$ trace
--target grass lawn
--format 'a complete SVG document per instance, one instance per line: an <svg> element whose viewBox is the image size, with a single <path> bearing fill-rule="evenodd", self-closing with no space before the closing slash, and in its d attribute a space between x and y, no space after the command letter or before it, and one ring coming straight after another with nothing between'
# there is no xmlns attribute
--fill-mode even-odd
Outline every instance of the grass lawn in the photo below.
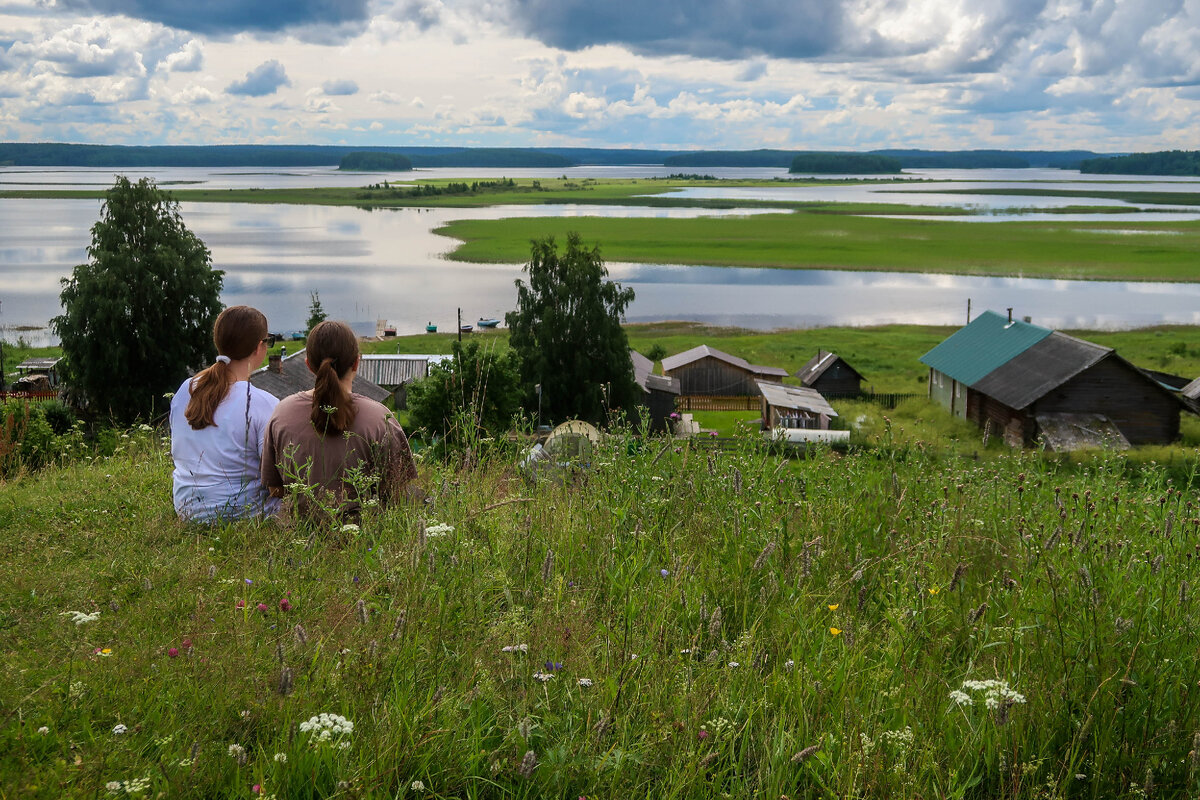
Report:
<svg viewBox="0 0 1200 800"><path fill-rule="evenodd" d="M529 240L551 235L564 242L568 232L578 232L587 245L599 243L605 260L623 262L794 268L815 268L1037 277L1069 279L1200 281L1200 223L1009 222L993 223L838 216L803 212L718 218L678 219L645 219L582 217L454 221L436 231L464 242L449 257L465 261L512 263L528 258Z"/></svg>

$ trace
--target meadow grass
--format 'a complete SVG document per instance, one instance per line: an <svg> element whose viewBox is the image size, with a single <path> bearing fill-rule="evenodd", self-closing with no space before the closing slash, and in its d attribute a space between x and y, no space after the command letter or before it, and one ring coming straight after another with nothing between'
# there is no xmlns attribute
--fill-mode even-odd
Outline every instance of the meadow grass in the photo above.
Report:
<svg viewBox="0 0 1200 800"><path fill-rule="evenodd" d="M160 441L137 432L114 457L33 474L0 486L0 785L5 796L251 797L429 797L1172 797L1197 792L1197 651L1194 646L1197 516L1194 475L1174 483L1161 468L1106 455L1076 465L1018 452L980 461L950 457L887 426L847 454L820 450L787 462L746 438L733 452L617 434L599 447L586 468L528 483L514 469L515 452L486 442L472 457L421 466L431 503L367 516L358 531L314 531L289 525L242 522L212 529L180 524L170 505L170 461ZM308 721L324 712L349 720L323 741Z"/></svg>
<svg viewBox="0 0 1200 800"><path fill-rule="evenodd" d="M643 219L594 217L457 220L434 230L464 242L447 256L457 261L517 263L527 259L530 240L552 235L561 240L574 231L589 245L600 243L603 257L608 261L723 266L830 269L1013 276L1070 279L1194 281L1200 278L1194 264L1200 252L1200 223L1010 222L997 223L842 216L798 212L734 217L683 219Z"/></svg>

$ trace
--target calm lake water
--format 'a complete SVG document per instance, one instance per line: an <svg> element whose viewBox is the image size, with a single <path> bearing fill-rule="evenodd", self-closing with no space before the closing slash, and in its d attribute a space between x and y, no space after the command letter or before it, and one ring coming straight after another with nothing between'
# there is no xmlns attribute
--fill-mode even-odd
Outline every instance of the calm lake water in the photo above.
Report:
<svg viewBox="0 0 1200 800"><path fill-rule="evenodd" d="M453 219L491 219L509 216L627 216L686 217L760 213L756 211L579 206L512 206L481 209L402 209L369 211L339 207L229 204L183 204L183 220L212 249L214 265L226 271L223 301L262 307L276 331L300 327L313 289L331 316L352 321L359 330L373 330L376 318L389 319L404 333L422 331L427 321L453 331L456 309L462 307L464 322L503 315L515 305L514 280L522 276L519 265L471 265L447 261L441 256L456 244L430 231ZM886 323L955 324L964 321L968 297L974 310L1012 308L1051 327L1124 328L1160 323L1200 324L1200 284L1114 283L862 272L754 269L609 263L611 276L637 290L629 321L680 319L761 329ZM60 280L82 261L101 203L81 200L0 200L0 326L42 325L59 311ZM881 194L899 188L894 184L838 186L690 189L687 196L916 202L941 205L1036 208L1083 205L1080 198L974 197L959 195ZM1196 190L1196 181L1136 178L1114 182L1112 176L1086 176L1058 170L991 170L962 172L922 171L914 176L941 181L910 188L1031 185L1046 189L1052 179L1073 190L1126 188ZM131 177L147 173L163 184L245 187L360 185L386 176L347 175L323 168L295 170L215 170L181 169L129 171ZM112 170L38 170L0 169L0 189L109 186ZM511 177L643 177L680 171L666 168L594 168L505 171ZM1200 218L1193 208L1189 214L1138 213L1077 217L1110 221ZM696 171L728 177L778 177L783 170L705 170ZM442 177L486 177L501 170L424 170L423 175ZM45 341L49 334L33 332L25 338ZM1012 217L984 216L977 219L995 221ZM1061 222L1072 217L1044 215Z"/></svg>

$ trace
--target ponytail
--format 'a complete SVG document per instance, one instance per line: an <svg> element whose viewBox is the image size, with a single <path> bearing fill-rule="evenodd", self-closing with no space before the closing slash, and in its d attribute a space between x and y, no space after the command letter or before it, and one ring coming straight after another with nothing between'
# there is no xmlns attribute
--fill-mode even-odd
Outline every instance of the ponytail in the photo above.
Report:
<svg viewBox="0 0 1200 800"><path fill-rule="evenodd" d="M331 358L327 357L322 360L315 374L312 409L310 417L318 433L325 435L331 434L340 435L351 427L356 415L351 397L342 385Z"/></svg>
<svg viewBox="0 0 1200 800"><path fill-rule="evenodd" d="M216 409L224 399L235 381L232 369L229 364L219 360L195 376L190 385L190 398L184 415L192 429L199 430L215 425L214 416Z"/></svg>
<svg viewBox="0 0 1200 800"><path fill-rule="evenodd" d="M255 352L260 343L267 335L267 320L261 312L249 306L234 306L224 309L217 317L213 326L213 341L219 354L214 364L195 375L189 386L191 396L184 416L194 431L216 425L214 417L217 408L228 394L235 380L230 362L247 358Z"/></svg>
<svg viewBox="0 0 1200 800"><path fill-rule="evenodd" d="M315 376L310 418L317 432L322 435L334 434L339 435L350 429L355 419L356 412L350 393L341 385L341 379L357 365L359 354L358 339L346 323L328 320L319 324L310 331L306 344L307 361Z"/></svg>

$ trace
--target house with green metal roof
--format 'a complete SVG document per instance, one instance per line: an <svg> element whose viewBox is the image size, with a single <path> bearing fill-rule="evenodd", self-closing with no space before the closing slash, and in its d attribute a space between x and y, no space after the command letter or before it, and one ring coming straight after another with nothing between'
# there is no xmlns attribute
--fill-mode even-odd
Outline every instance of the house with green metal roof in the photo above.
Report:
<svg viewBox="0 0 1200 800"><path fill-rule="evenodd" d="M929 369L929 397L960 418L969 419L1015 446L1041 445L1058 450L1097 445L1127 447L1131 444L1166 443L1178 438L1181 401L1174 393L1109 348L988 310L920 358Z"/></svg>

